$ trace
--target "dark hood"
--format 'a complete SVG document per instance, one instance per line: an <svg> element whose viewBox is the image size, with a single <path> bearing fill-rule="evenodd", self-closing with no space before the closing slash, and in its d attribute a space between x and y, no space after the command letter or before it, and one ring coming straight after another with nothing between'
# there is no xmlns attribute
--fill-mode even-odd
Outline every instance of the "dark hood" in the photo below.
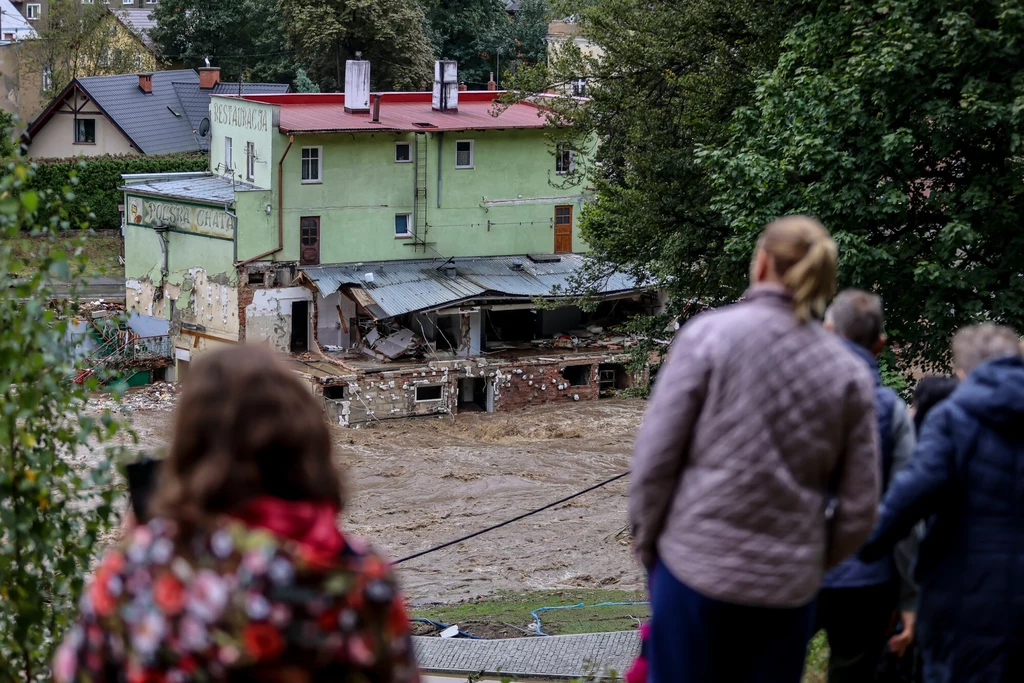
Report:
<svg viewBox="0 0 1024 683"><path fill-rule="evenodd" d="M1002 425L1024 427L1024 357L1012 356L989 361L977 367L949 398L982 422L995 426Z"/></svg>
<svg viewBox="0 0 1024 683"><path fill-rule="evenodd" d="M851 351L866 364L872 373L876 386L882 386L882 380L876 357L863 347L842 337L841 339L847 347Z"/></svg>

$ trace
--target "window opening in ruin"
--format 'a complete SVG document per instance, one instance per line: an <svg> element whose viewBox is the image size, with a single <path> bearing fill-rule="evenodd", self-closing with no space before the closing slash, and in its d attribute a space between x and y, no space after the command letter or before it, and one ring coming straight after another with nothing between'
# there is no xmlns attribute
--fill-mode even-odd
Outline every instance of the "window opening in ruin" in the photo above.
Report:
<svg viewBox="0 0 1024 683"><path fill-rule="evenodd" d="M325 387L323 393L325 398L329 400L343 400L347 399L347 385L338 385L336 386L331 386Z"/></svg>
<svg viewBox="0 0 1024 683"><path fill-rule="evenodd" d="M417 386L415 391L416 401L418 402L433 401L442 400L442 385L427 385L425 386Z"/></svg>
<svg viewBox="0 0 1024 683"><path fill-rule="evenodd" d="M459 388L458 407L459 411L472 412L487 410L487 381L483 378L461 378L459 381Z"/></svg>
<svg viewBox="0 0 1024 683"><path fill-rule="evenodd" d="M264 273L261 271L248 272L247 284L252 285L264 285Z"/></svg>
<svg viewBox="0 0 1024 683"><path fill-rule="evenodd" d="M632 386L631 378L625 367L620 364L600 364L598 368L599 397L609 397L614 396L616 391L627 389Z"/></svg>
<svg viewBox="0 0 1024 683"><path fill-rule="evenodd" d="M309 315L308 310L309 306L307 301L293 301L291 308L291 333L290 350L293 352L304 352L308 350L309 342Z"/></svg>
<svg viewBox="0 0 1024 683"><path fill-rule="evenodd" d="M587 365L576 365L574 366L568 366L562 369L561 373L562 377L569 381L570 385L575 386L581 386L588 385L590 381L591 366Z"/></svg>

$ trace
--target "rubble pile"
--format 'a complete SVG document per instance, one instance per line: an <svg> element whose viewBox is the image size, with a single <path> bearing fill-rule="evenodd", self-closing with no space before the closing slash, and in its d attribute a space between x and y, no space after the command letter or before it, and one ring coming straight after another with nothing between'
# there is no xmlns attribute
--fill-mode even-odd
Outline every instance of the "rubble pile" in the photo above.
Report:
<svg viewBox="0 0 1024 683"><path fill-rule="evenodd" d="M90 399L89 407L98 411L108 410L125 413L136 411L171 410L175 407L180 385L169 382L156 382L145 386L128 390L119 402L109 394L98 395Z"/></svg>

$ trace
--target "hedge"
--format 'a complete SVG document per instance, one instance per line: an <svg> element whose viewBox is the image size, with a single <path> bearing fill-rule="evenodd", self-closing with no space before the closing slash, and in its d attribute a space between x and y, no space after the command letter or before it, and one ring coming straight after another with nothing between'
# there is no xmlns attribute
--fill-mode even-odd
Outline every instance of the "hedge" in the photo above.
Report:
<svg viewBox="0 0 1024 683"><path fill-rule="evenodd" d="M65 207L69 210L72 226L86 221L92 229L119 229L121 224L119 205L123 203L123 193L118 188L124 185L120 174L201 171L208 169L208 156L202 153L179 153L175 154L149 156L137 155L108 155L89 157L31 159L37 169L32 184L36 191L50 189L59 193L69 182L71 171L77 171L78 184L72 187L74 199L65 202ZM95 217L89 218L90 210Z"/></svg>

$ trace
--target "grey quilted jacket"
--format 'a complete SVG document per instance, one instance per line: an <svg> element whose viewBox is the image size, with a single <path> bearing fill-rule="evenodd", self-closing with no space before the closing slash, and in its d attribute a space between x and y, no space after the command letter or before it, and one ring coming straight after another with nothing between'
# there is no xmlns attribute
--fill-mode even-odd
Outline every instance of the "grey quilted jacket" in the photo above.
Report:
<svg viewBox="0 0 1024 683"><path fill-rule="evenodd" d="M800 324L794 316L791 298L781 286L757 285L739 303L699 315L679 330L662 369L636 442L630 483L629 512L637 551L648 566L657 554L674 576L707 597L739 604L778 607L802 606L814 598L826 570L854 552L872 529L879 500L879 450L872 377L863 363L816 322ZM824 513L828 491L834 491L839 504L833 522L827 526Z"/></svg>

